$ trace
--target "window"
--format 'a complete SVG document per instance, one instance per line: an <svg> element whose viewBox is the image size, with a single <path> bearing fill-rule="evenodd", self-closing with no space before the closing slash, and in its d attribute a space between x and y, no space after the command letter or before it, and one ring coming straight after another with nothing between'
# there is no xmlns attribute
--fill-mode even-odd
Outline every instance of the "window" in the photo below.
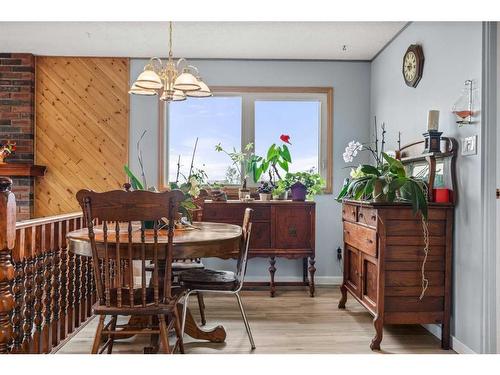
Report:
<svg viewBox="0 0 500 375"><path fill-rule="evenodd" d="M194 163L195 167L202 169L207 173L210 181L223 181L227 183L238 183L232 180L227 180L226 175L231 163L227 155L215 151L215 145L220 142L224 147L230 149L234 147L239 150L241 145L242 103L241 97L213 97L202 99L190 99L170 104L168 115L169 133L168 152L168 181L177 181L178 162L180 166L180 173L185 175L189 173L194 146L198 137L196 152Z"/></svg>
<svg viewBox="0 0 500 375"><path fill-rule="evenodd" d="M254 87L213 87L214 97L202 99L191 98L181 102L170 102L166 119L166 147L162 148L165 155L159 157L168 168L168 181L175 181L177 177L177 164L180 159L181 173L187 174L190 168L192 151L197 137L198 141L194 165L207 173L210 182L222 182L226 184L239 184L239 180L231 172L231 161L227 155L215 151L215 146L219 143L227 150L235 149L239 152L247 143L254 142L256 154L264 156L272 143L280 143L279 137L282 133L290 136L292 160L290 167L291 172L308 170L312 168L320 172L327 182L326 192L331 192L332 178L332 134L333 88L312 88L280 87L276 88Z"/></svg>

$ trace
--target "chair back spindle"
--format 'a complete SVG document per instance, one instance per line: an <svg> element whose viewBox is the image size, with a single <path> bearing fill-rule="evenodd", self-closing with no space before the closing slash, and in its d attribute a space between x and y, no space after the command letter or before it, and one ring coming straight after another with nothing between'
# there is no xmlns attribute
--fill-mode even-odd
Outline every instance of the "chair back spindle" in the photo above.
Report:
<svg viewBox="0 0 500 375"><path fill-rule="evenodd" d="M108 307L129 308L166 303L172 299L171 270L175 216L179 203L185 196L178 190L159 193L144 191L135 191L131 192L118 190L101 193L81 189L77 194L77 198L83 210L88 229L91 244L95 281L99 305ZM133 262L140 263L140 284L136 287L134 280ZM160 286L159 261L164 260L165 278ZM149 283L146 267L151 261L153 266L151 283ZM169 224L166 229L160 230L159 222L166 217ZM146 240L152 238L153 246L147 251ZM97 247L97 236L102 237L103 247ZM102 222L102 227L95 227L94 221ZM132 246L140 237L140 247ZM152 229L146 229L147 223L152 223Z"/></svg>

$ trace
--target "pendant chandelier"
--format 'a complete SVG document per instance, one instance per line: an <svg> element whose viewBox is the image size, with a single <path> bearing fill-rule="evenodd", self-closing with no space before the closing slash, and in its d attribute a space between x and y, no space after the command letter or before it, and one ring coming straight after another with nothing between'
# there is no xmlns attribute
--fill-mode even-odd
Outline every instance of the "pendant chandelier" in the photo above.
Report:
<svg viewBox="0 0 500 375"><path fill-rule="evenodd" d="M150 96L159 95L159 99L167 102L184 100L188 97L195 97L200 98L213 96L208 86L202 81L197 68L187 63L186 59L182 58L175 62L173 58L172 47L172 22L169 22L169 49L168 60L164 63L160 58L156 57L151 58L141 74L137 78L129 90L129 94ZM181 65L183 67L181 72Z"/></svg>

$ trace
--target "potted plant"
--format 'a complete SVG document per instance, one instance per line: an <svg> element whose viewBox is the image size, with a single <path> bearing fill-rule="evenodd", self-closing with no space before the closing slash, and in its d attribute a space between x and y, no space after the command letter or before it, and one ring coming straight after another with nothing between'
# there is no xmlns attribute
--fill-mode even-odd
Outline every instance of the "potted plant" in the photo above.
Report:
<svg viewBox="0 0 500 375"><path fill-rule="evenodd" d="M312 170L302 172L290 173L286 174L282 184L288 189L290 189L293 201L303 201L307 198L311 198L316 195L321 194L324 188L325 184L324 180L319 174L314 172L314 169L310 169Z"/></svg>
<svg viewBox="0 0 500 375"><path fill-rule="evenodd" d="M282 179L279 171L280 169L286 173L289 171L289 165L292 161L290 152L286 144L291 145L289 135L281 134L280 139L284 144L280 145L272 144L268 149L266 157L254 156L250 161L249 166L250 170L253 174L254 181L258 181L263 174L267 172L269 175L270 184L274 187L276 187L278 181Z"/></svg>
<svg viewBox="0 0 500 375"><path fill-rule="evenodd" d="M290 187L287 185L285 180L279 180L276 185L272 193L274 201L275 200L284 200L288 199L288 191Z"/></svg>
<svg viewBox="0 0 500 375"><path fill-rule="evenodd" d="M250 194L250 191L247 187L247 180L250 174L253 174L253 169L255 161L258 157L253 152L253 143L248 143L244 148L244 152L238 152L234 146L232 151L225 150L220 143L215 146L215 150L218 152L222 152L229 156L232 161L232 165L228 167L226 174L226 179L228 183L237 182L241 183L238 193L240 201ZM259 181L257 179L253 181Z"/></svg>
<svg viewBox="0 0 500 375"><path fill-rule="evenodd" d="M273 187L270 182L266 182L262 181L260 185L257 189L257 191L259 194L260 200L265 201L270 201L272 197Z"/></svg>
<svg viewBox="0 0 500 375"><path fill-rule="evenodd" d="M343 187L336 199L340 201L345 198L357 200L370 200L376 202L388 202L401 201L411 203L415 214L420 212L425 219L427 219L427 201L425 192L426 186L424 182L416 178L407 176L402 162L390 156L383 151L383 142L380 154L369 145L362 145L361 143L352 141L348 145L344 153L344 160L351 163L359 151L366 150L371 152L375 160L375 165L363 164L359 165L356 169L352 168L350 175L351 179L346 179Z"/></svg>

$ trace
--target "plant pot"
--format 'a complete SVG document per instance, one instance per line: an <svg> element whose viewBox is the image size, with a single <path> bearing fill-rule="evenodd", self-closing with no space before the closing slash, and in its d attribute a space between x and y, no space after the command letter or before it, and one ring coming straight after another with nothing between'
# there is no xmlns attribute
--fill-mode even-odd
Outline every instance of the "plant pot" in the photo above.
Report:
<svg viewBox="0 0 500 375"><path fill-rule="evenodd" d="M241 188L238 190L238 194L239 200L244 200L248 194L249 197L250 195L250 190L248 189Z"/></svg>
<svg viewBox="0 0 500 375"><path fill-rule="evenodd" d="M307 194L307 189L305 185L300 182L295 182L290 188L292 196L292 200L295 201L305 201Z"/></svg>
<svg viewBox="0 0 500 375"><path fill-rule="evenodd" d="M286 191L278 195L274 196L273 195L273 200L287 200L288 198L288 191Z"/></svg>
<svg viewBox="0 0 500 375"><path fill-rule="evenodd" d="M272 198L272 194L270 193L259 193L260 200L263 201L270 201Z"/></svg>
<svg viewBox="0 0 500 375"><path fill-rule="evenodd" d="M387 198L387 197L383 192L383 184L381 180L377 180L374 182L374 186L372 196L374 202L386 202Z"/></svg>

